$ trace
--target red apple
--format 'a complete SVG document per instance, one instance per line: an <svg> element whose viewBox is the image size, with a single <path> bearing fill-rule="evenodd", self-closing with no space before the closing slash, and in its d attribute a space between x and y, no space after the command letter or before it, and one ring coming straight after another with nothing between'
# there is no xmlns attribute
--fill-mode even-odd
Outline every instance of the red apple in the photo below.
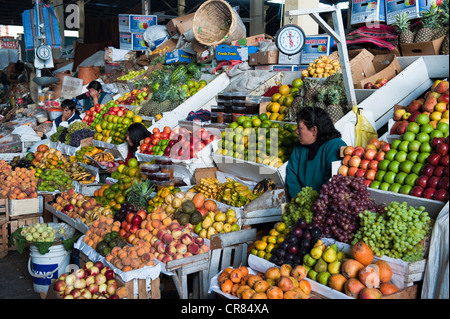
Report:
<svg viewBox="0 0 450 319"><path fill-rule="evenodd" d="M419 176L416 180L415 185L418 186L419 186L425 189L427 186L428 181L429 177L426 175L423 175Z"/></svg>
<svg viewBox="0 0 450 319"><path fill-rule="evenodd" d="M438 166L439 164L440 158L439 154L435 153L432 153L432 154L428 156L427 161L426 159L427 163L428 163L434 166ZM442 144L441 142L440 144Z"/></svg>
<svg viewBox="0 0 450 319"><path fill-rule="evenodd" d="M366 159L362 159L360 163L359 168L366 170L368 169L368 166L370 162L370 160Z"/></svg>
<svg viewBox="0 0 450 319"><path fill-rule="evenodd" d="M351 155L345 155L342 161L342 165L349 166L349 162L351 158Z"/></svg>
<svg viewBox="0 0 450 319"><path fill-rule="evenodd" d="M352 156L356 156L362 158L365 152L365 151L364 147L360 146L357 146L354 150Z"/></svg>
<svg viewBox="0 0 450 319"><path fill-rule="evenodd" d="M432 199L436 191L436 189L432 188L426 188L423 193L423 198L430 199Z"/></svg>
<svg viewBox="0 0 450 319"><path fill-rule="evenodd" d="M373 169L368 169L365 174L365 178L370 181L376 180L375 179L375 175L376 177L377 170Z"/></svg>
<svg viewBox="0 0 450 319"><path fill-rule="evenodd" d="M350 160L349 161L349 166L358 168L361 162L361 158L358 156L354 156L356 155L352 156Z"/></svg>
<svg viewBox="0 0 450 319"><path fill-rule="evenodd" d="M449 155L450 154L447 154L443 156L439 159L439 165L443 165L441 166L448 167L449 165L449 160L450 162ZM449 175L447 174L449 173L445 174L443 175Z"/></svg>
<svg viewBox="0 0 450 319"><path fill-rule="evenodd" d="M411 191L410 195L413 196L418 197L422 197L424 189L422 186L420 186L416 185L416 187L415 185Z"/></svg>
<svg viewBox="0 0 450 319"><path fill-rule="evenodd" d="M377 152L376 149L367 149L364 154L364 159L366 159L370 161L371 160L373 160Z"/></svg>
<svg viewBox="0 0 450 319"><path fill-rule="evenodd" d="M445 143L441 142L443 143L439 143L436 147L436 151L440 156L444 156L444 155L448 154L449 149L449 145Z"/></svg>
<svg viewBox="0 0 450 319"><path fill-rule="evenodd" d="M446 167L442 166L437 166L434 170L433 175L439 177L441 177L444 171L444 168Z"/></svg>
<svg viewBox="0 0 450 319"><path fill-rule="evenodd" d="M348 176L355 176L357 171L358 171L358 168L356 167L349 167L348 172Z"/></svg>
<svg viewBox="0 0 450 319"><path fill-rule="evenodd" d="M439 181L437 187L439 189L444 189L448 190L449 188L449 179L448 175L446 176L442 176Z"/></svg>
<svg viewBox="0 0 450 319"><path fill-rule="evenodd" d="M369 169L377 170L378 168L379 161L374 159L375 160L370 161L369 165L368 166Z"/></svg>
<svg viewBox="0 0 450 319"><path fill-rule="evenodd" d="M389 143L384 143L381 147L381 151L385 152L385 153L391 149L391 144Z"/></svg>
<svg viewBox="0 0 450 319"><path fill-rule="evenodd" d="M437 188L438 184L440 178L436 176L433 176L429 178L427 183L427 187L430 188Z"/></svg>
<svg viewBox="0 0 450 319"><path fill-rule="evenodd" d="M421 174L423 175L427 175L425 176L429 177L433 176L434 168L434 166L428 163L426 164L422 167Z"/></svg>
<svg viewBox="0 0 450 319"><path fill-rule="evenodd" d="M447 190L445 189L439 189L434 193L433 198L433 199L438 201L447 202L448 200L449 195Z"/></svg>
<svg viewBox="0 0 450 319"><path fill-rule="evenodd" d="M364 169L360 169L362 168L358 169L355 176L358 177L364 177L366 172L366 170Z"/></svg>

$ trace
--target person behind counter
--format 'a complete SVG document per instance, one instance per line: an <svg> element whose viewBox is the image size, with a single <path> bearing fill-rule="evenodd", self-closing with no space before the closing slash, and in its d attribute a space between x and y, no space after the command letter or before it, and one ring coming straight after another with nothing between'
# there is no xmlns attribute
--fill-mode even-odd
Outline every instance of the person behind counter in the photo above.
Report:
<svg viewBox="0 0 450 319"><path fill-rule="evenodd" d="M56 132L58 127L61 125L67 127L73 122L82 120L76 109L76 103L74 100L70 99L65 99L61 104L62 111L62 115L61 115L54 120L53 123L52 129L50 131L47 136L49 137Z"/></svg>
<svg viewBox="0 0 450 319"><path fill-rule="evenodd" d="M89 110L89 109L97 104L105 104L109 101L113 100L111 94L104 92L103 91L102 86L100 82L94 80L87 85L88 92L76 98L82 97L84 100L84 105L83 109L84 111Z"/></svg>
<svg viewBox="0 0 450 319"><path fill-rule="evenodd" d="M331 177L331 170L332 162L340 160L340 150L342 146L346 146L346 144L341 138L341 134L334 126L330 117L323 109L316 107L306 107L299 110L297 117L297 133L299 142L294 147L286 168L286 182L289 200L297 195L303 187L309 186L318 191L320 191L321 186L327 182Z"/></svg>

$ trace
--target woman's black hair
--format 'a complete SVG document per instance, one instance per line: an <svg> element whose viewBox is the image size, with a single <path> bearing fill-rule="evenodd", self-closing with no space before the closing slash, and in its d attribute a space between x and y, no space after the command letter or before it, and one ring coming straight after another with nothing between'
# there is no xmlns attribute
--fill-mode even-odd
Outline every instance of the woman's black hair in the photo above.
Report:
<svg viewBox="0 0 450 319"><path fill-rule="evenodd" d="M146 127L141 123L132 123L128 128L127 132L128 132L129 139L130 139L133 145L131 146L130 147L133 153L134 152L135 152L140 145L140 141L146 138L146 137L150 137L150 131L148 131Z"/></svg>
<svg viewBox="0 0 450 319"><path fill-rule="evenodd" d="M87 88L88 90L92 88L92 89L96 89L95 90L100 92L102 90L102 86L101 83L95 80L89 83Z"/></svg>
<svg viewBox="0 0 450 319"><path fill-rule="evenodd" d="M15 69L20 72L22 72L25 68L25 64L19 60L15 63Z"/></svg>
<svg viewBox="0 0 450 319"><path fill-rule="evenodd" d="M299 110L297 114L297 123L302 121L307 128L310 129L315 126L317 127L317 141L321 144L332 139L341 137L341 133L336 129L330 117L326 111L318 107L304 107Z"/></svg>
<svg viewBox="0 0 450 319"><path fill-rule="evenodd" d="M76 110L76 102L72 99L65 99L61 104L61 106L64 110L64 108L68 108L72 111Z"/></svg>

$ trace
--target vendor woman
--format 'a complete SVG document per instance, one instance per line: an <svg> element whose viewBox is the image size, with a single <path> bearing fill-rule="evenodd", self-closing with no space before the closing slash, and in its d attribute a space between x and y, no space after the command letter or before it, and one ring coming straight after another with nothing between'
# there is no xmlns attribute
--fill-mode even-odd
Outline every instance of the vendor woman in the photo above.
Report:
<svg viewBox="0 0 450 319"><path fill-rule="evenodd" d="M61 125L67 127L73 122L82 120L76 109L76 104L75 100L71 99L65 99L61 104L62 110L62 114L53 121L53 125L51 130L50 131L47 135L49 137L56 132L58 127Z"/></svg>
<svg viewBox="0 0 450 319"><path fill-rule="evenodd" d="M113 99L111 94L104 92L103 91L102 86L100 82L94 80L94 81L90 82L87 87L89 93L88 95L84 100L84 105L83 109L85 110L89 110L89 109L97 104L105 104Z"/></svg>
<svg viewBox="0 0 450 319"><path fill-rule="evenodd" d="M340 161L340 148L347 145L341 138L340 132L336 130L329 115L323 109L316 107L306 107L299 110L297 117L297 133L299 142L294 147L286 168L286 182L288 194L288 199L293 198L300 192L302 188L308 186L318 191L320 191L322 185L326 183L331 177L331 171L332 161Z"/></svg>

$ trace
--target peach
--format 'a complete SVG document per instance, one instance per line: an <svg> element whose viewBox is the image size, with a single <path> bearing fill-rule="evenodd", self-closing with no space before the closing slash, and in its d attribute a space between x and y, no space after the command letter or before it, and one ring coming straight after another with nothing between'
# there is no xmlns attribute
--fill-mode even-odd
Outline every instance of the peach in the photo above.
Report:
<svg viewBox="0 0 450 319"><path fill-rule="evenodd" d="M302 265L298 265L294 267L291 272L291 276L295 278L299 281L304 280L302 279L306 278L308 270L307 272L307 268Z"/></svg>
<svg viewBox="0 0 450 319"><path fill-rule="evenodd" d="M252 299L268 299L267 295L265 294L267 293L261 292L255 292L252 296L251 300Z"/></svg>
<svg viewBox="0 0 450 319"><path fill-rule="evenodd" d="M265 271L265 278L267 279L271 279L276 280L280 279L281 276L280 269L277 267L274 266L269 268Z"/></svg>
<svg viewBox="0 0 450 319"><path fill-rule="evenodd" d="M344 276L348 279L357 277L359 272L364 266L364 265L354 259L349 259L345 261L344 261L342 265L341 266L341 271Z"/></svg>
<svg viewBox="0 0 450 319"><path fill-rule="evenodd" d="M282 266L281 264L280 271L280 275L283 276L289 276L291 275L292 267L291 265L287 264L283 264Z"/></svg>
<svg viewBox="0 0 450 319"><path fill-rule="evenodd" d="M388 295L393 294L399 291L399 288L395 285L391 283L387 282L385 282L381 284L379 289L383 296L384 296Z"/></svg>
<svg viewBox="0 0 450 319"><path fill-rule="evenodd" d="M344 285L344 290L347 295L354 298L358 298L359 294L362 289L366 288L358 279L354 278L351 278L347 280Z"/></svg>
<svg viewBox="0 0 450 319"><path fill-rule="evenodd" d="M329 279L328 284L330 288L343 292L344 290L344 285L347 280L342 274L333 274Z"/></svg>
<svg viewBox="0 0 450 319"><path fill-rule="evenodd" d="M363 268L359 271L358 276L359 280L367 287L370 288L379 288L380 284L380 280L379 276L378 267L375 265L371 264Z"/></svg>
<svg viewBox="0 0 450 319"><path fill-rule="evenodd" d="M263 280L258 280L253 284L253 288L255 291L256 292L266 292L269 287L269 285L267 281ZM256 276L256 277L260 278L257 276Z"/></svg>
<svg viewBox="0 0 450 319"><path fill-rule="evenodd" d="M247 284L252 288L254 288L255 283L261 280L261 277L257 275L249 275L249 277L247 281Z"/></svg>
<svg viewBox="0 0 450 319"><path fill-rule="evenodd" d="M293 290L288 291L284 292L284 294L283 298L286 299L302 299L302 296L300 292Z"/></svg>
<svg viewBox="0 0 450 319"><path fill-rule="evenodd" d="M381 299L382 295L381 291L379 289L373 288L364 288L360 291L359 296L359 298L362 299Z"/></svg>
<svg viewBox="0 0 450 319"><path fill-rule="evenodd" d="M268 299L283 299L284 295L283 290L277 286L270 286L266 292L266 296L267 294Z"/></svg>
<svg viewBox="0 0 450 319"><path fill-rule="evenodd" d="M390 281L392 277L392 270L390 266L386 261L382 260L377 260L374 264L378 266L379 270L379 275L381 284L382 283L386 283Z"/></svg>
<svg viewBox="0 0 450 319"><path fill-rule="evenodd" d="M309 281L305 279L302 280L298 282L298 287L306 294L310 294L312 289Z"/></svg>

